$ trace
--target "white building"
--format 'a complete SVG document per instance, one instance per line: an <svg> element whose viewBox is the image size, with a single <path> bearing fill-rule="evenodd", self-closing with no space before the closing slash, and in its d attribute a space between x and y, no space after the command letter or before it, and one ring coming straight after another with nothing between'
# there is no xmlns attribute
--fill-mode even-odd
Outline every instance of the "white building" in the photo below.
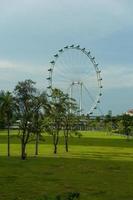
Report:
<svg viewBox="0 0 133 200"><path fill-rule="evenodd" d="M131 109L127 111L126 114L132 116L133 116L133 109Z"/></svg>

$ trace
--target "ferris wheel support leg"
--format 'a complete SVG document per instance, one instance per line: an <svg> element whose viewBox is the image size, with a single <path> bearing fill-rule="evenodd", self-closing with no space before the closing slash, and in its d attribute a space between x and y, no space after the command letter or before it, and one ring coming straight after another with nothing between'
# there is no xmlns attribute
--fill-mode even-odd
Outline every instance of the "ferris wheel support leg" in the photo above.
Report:
<svg viewBox="0 0 133 200"><path fill-rule="evenodd" d="M82 94L83 84L84 83L80 82L80 117L82 114Z"/></svg>
<svg viewBox="0 0 133 200"><path fill-rule="evenodd" d="M53 72L52 69L50 73L52 74L50 74L51 78L50 80L51 88L52 90L52 78Z"/></svg>
<svg viewBox="0 0 133 200"><path fill-rule="evenodd" d="M72 95L73 89L73 84L71 84L70 87L70 99L72 98L73 94ZM70 105L70 113L72 113L72 110ZM70 101L71 101L72 100L70 100Z"/></svg>

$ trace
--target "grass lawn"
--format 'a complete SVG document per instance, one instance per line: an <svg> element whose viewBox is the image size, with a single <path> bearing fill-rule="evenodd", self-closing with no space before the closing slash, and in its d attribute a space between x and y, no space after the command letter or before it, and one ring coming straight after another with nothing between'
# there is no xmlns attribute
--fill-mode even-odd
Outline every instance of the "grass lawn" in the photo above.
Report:
<svg viewBox="0 0 133 200"><path fill-rule="evenodd" d="M0 132L0 200L38 200L45 194L52 196L59 194L63 194L67 192L80 192L80 200L133 200L133 140L127 141L125 137L108 135L104 133L92 132L88 132L82 133L82 138L74 137L70 138L69 153L64 152L63 137L61 138L57 155L53 155L52 137L45 136L45 142L41 142L39 148L39 157L34 157L34 143L28 144L27 149L28 159L25 161L20 160L19 156L20 154L20 146L19 141L16 137L14 132L12 132L11 143L11 158L6 158L6 151L7 147L6 142L7 139L6 132Z"/></svg>

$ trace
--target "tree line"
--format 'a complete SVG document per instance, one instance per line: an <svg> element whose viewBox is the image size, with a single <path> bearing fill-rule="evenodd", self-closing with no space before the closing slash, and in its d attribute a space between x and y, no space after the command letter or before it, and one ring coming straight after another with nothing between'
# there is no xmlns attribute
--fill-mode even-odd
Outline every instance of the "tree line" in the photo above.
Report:
<svg viewBox="0 0 133 200"><path fill-rule="evenodd" d="M90 130L100 130L104 131L108 134L119 134L127 137L128 140L131 137L129 136L133 136L133 116L132 116L128 114L124 113L120 115L112 116L111 112L109 111L106 115L102 116L102 118L98 116L93 119L89 119L88 123L89 125Z"/></svg>

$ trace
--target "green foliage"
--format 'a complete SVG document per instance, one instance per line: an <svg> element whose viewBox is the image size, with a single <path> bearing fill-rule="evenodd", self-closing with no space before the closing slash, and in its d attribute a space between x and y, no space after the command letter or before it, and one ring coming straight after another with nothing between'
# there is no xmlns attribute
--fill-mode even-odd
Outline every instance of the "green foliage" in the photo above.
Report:
<svg viewBox="0 0 133 200"><path fill-rule="evenodd" d="M128 138L131 134L132 136L133 126L133 117L125 114L121 116L120 115L118 122L117 122L119 133L127 136Z"/></svg>

